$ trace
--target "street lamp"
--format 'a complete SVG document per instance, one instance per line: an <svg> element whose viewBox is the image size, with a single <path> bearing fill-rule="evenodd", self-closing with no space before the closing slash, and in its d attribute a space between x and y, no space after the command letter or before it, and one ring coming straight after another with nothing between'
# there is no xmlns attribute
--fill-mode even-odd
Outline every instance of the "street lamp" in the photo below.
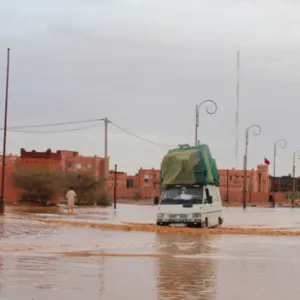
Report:
<svg viewBox="0 0 300 300"><path fill-rule="evenodd" d="M296 153L297 155L300 151L300 149L296 150L293 154L293 180L292 195L292 208L294 208L295 197L296 187L295 172L295 161Z"/></svg>
<svg viewBox="0 0 300 300"><path fill-rule="evenodd" d="M283 149L286 148L287 144L286 140L282 139L277 140L274 144L273 162L273 177L277 176L276 175L276 161L277 149L277 145L279 145L279 147Z"/></svg>
<svg viewBox="0 0 300 300"><path fill-rule="evenodd" d="M211 115L215 114L217 111L218 107L215 101L208 99L203 101L198 105L197 103L196 108L196 116L195 133L195 147L198 143L198 135L199 119L199 115L200 107L205 104L212 104L213 105L213 109L211 110L209 110L209 106L207 105L206 108L206 112Z"/></svg>
<svg viewBox="0 0 300 300"><path fill-rule="evenodd" d="M260 126L256 124L254 124L247 128L246 127L246 132L245 149L244 162L244 166L243 175L244 173L243 180L243 209L246 209L246 194L247 176L247 163L249 136L249 132L252 128L252 133L255 135L260 135L262 130Z"/></svg>

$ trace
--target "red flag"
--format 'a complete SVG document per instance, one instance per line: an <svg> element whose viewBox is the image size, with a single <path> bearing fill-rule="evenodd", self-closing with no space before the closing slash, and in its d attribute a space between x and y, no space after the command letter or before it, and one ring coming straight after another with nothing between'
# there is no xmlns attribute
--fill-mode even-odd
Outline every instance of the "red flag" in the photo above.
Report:
<svg viewBox="0 0 300 300"><path fill-rule="evenodd" d="M264 162L266 165L270 165L270 161L268 159L264 158Z"/></svg>

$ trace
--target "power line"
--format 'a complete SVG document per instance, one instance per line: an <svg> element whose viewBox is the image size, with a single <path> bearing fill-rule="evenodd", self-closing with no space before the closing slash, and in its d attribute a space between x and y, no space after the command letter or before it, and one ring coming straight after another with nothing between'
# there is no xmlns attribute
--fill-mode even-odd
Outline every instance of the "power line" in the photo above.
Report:
<svg viewBox="0 0 300 300"><path fill-rule="evenodd" d="M150 140L139 136L125 129L110 121L108 122L118 129L136 138L149 143L160 146L171 147L176 147L176 145L165 144L156 142Z"/></svg>
<svg viewBox="0 0 300 300"><path fill-rule="evenodd" d="M94 119L75 121L62 122L54 123L40 124L28 125L16 126L8 127L8 131L18 133L41 133L45 134L52 133L59 133L68 132L79 131L88 129L93 128L99 125L100 124L95 124L90 126L75 128L62 130L40 131L23 130L21 129L32 128L40 128L47 127L62 126L75 124L79 124L95 122L103 121L105 119L101 118L95 119ZM153 141L142 137L127 130L111 121L108 122L118 129L132 136L145 142L160 146L169 147L176 147L177 145L166 144ZM4 128L0 128L1 131Z"/></svg>
<svg viewBox="0 0 300 300"><path fill-rule="evenodd" d="M45 131L37 131L25 130L9 129L8 131L19 133L44 133L42 134L50 133L59 133L68 132L79 131L88 129L93 128L99 126L99 124L95 124L93 125L82 127L70 129L61 130Z"/></svg>
<svg viewBox="0 0 300 300"><path fill-rule="evenodd" d="M13 130L11 129L16 129L33 128L49 127L58 126L69 125L74 124L78 124L96 122L103 121L104 119L102 118L100 119L93 119L76 121L62 122L56 123L40 124L30 125L16 126L8 127L8 129ZM0 128L2 131L3 129L4 128Z"/></svg>

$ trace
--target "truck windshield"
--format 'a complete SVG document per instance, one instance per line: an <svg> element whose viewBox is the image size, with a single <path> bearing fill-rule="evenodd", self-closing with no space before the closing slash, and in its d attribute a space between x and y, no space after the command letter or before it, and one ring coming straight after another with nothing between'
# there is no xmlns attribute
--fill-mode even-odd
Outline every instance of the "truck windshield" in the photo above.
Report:
<svg viewBox="0 0 300 300"><path fill-rule="evenodd" d="M169 204L167 205L174 204L184 204L188 203L193 204L203 204L203 187L170 187L165 189L162 195L160 203L162 205Z"/></svg>

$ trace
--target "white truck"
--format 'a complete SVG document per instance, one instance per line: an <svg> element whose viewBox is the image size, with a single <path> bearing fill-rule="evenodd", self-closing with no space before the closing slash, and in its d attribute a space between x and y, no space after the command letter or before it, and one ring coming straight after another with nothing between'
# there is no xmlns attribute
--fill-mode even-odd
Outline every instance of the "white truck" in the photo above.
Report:
<svg viewBox="0 0 300 300"><path fill-rule="evenodd" d="M161 196L158 207L156 224L161 226L175 224L183 224L192 227L214 227L222 225L223 221L222 214L222 204L218 187L209 185L205 186L197 185L190 186L184 185L177 185L175 186L170 186L165 188Z"/></svg>
<svg viewBox="0 0 300 300"><path fill-rule="evenodd" d="M222 212L222 203L218 186L219 180L219 176L215 160L211 157L209 149L207 145L198 145L198 146L172 150L163 158L161 169L161 184L163 188L158 205L156 224L160 226L175 224L183 224L187 226L200 227L214 227L222 225L223 221ZM201 182L206 184L199 184Z"/></svg>

